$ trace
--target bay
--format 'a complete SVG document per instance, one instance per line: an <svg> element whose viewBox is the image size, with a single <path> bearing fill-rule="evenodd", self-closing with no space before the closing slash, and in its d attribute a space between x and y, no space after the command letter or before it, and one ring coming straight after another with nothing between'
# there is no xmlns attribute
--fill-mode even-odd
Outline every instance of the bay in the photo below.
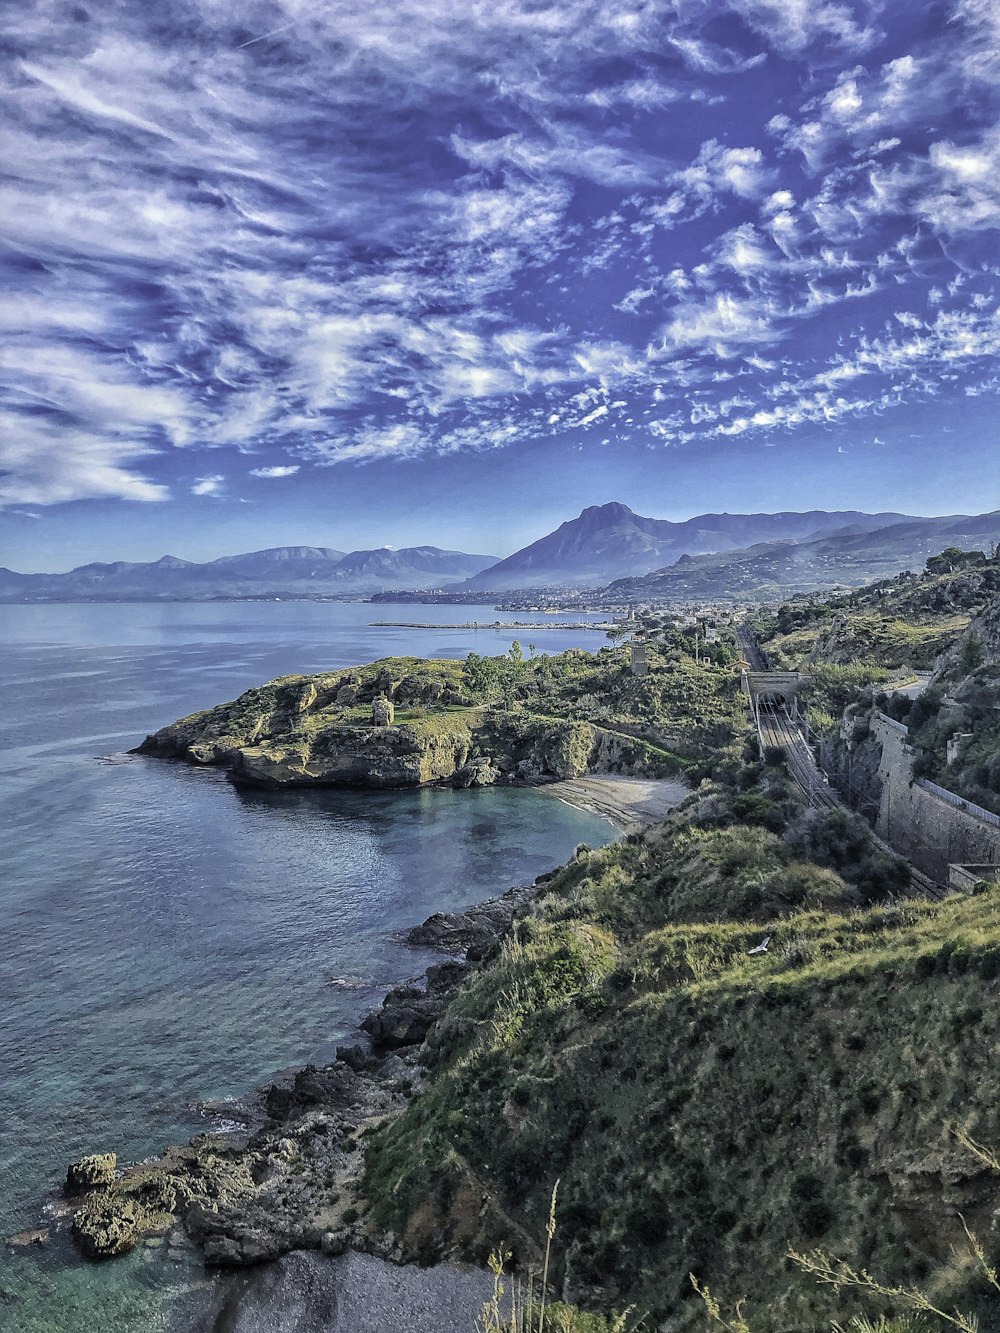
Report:
<svg viewBox="0 0 1000 1333"><path fill-rule="evenodd" d="M69 1159L108 1148L133 1161L226 1120L224 1106L206 1115L199 1104L238 1096L280 1067L327 1059L386 987L420 972L431 958L402 946L397 933L434 911L459 909L564 861L580 840L597 846L615 835L608 822L532 790L366 792L328 791L244 792L216 772L123 754L156 727L280 674L336 669L390 655L450 657L507 651L512 631L460 629L457 622L495 620L492 607L402 607L302 602L0 606L0 1094L0 1235L35 1224L41 1200L57 1192ZM64 1333L78 1328L152 1331L202 1278L183 1256L171 1267L145 1251L99 1267L77 1265L63 1236L41 1252L5 1249L0 1264L0 1327L16 1333ZM541 651L600 647L603 634L566 627L537 633ZM375 620L456 622L454 629L374 628Z"/></svg>

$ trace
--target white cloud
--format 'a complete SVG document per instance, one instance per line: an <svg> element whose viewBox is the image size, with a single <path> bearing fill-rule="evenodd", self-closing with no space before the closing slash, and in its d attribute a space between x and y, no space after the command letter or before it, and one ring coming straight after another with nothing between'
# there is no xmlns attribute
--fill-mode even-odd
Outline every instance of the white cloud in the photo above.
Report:
<svg viewBox="0 0 1000 1333"><path fill-rule="evenodd" d="M214 496L219 495L223 488L225 478L221 475L212 475L197 479L191 486L191 493L196 496Z"/></svg>
<svg viewBox="0 0 1000 1333"><path fill-rule="evenodd" d="M951 233L1000 227L1000 126L971 143L962 146L946 141L931 144L928 156L930 173L916 200L916 211L937 230Z"/></svg>
<svg viewBox="0 0 1000 1333"><path fill-rule="evenodd" d="M169 496L168 489L133 472L132 465L150 451L125 434L104 430L97 433L83 426L41 417L27 418L9 410L0 410L0 504L27 504L48 505L72 500L117 498L135 501L165 501Z"/></svg>
<svg viewBox="0 0 1000 1333"><path fill-rule="evenodd" d="M92 10L88 24L68 22L62 0L44 0L10 15L15 61L1 87L11 179L1 205L11 243L22 260L4 312L7 431L0 494L36 504L99 495L155 501L167 490L144 474L152 454L172 448L238 449L265 460L255 477L292 476L287 456L349 462L499 446L602 419L613 436L626 399L637 414L694 388L787 374L815 414L834 413L850 382L883 372L853 354L835 361L818 319L849 300L862 328L865 298L897 285L933 282L942 309L974 299L948 290L955 264L925 240L985 233L997 223L1000 148L978 121L996 65L997 12L986 0L959 0L947 39L874 47L874 5L846 0L567 0L560 4L518 0L458 6L451 0L400 0L386 8L358 0L282 0L240 9L193 0L173 33L170 9ZM911 366L963 364L960 340L923 328L874 357ZM706 398L703 423L766 430L775 400L723 406ZM786 340L787 368L746 354L780 341L796 319L816 335L810 363ZM772 88L784 109L758 147L748 142ZM198 452L199 495L219 494L222 470ZM695 154L689 135L704 117L706 139ZM967 125L943 116L960 103Z"/></svg>
<svg viewBox="0 0 1000 1333"><path fill-rule="evenodd" d="M301 469L299 464L293 465L279 465L256 468L250 470L250 475L258 478L271 479L284 478L295 474Z"/></svg>
<svg viewBox="0 0 1000 1333"><path fill-rule="evenodd" d="M687 348L704 348L721 359L727 359L754 345L772 343L781 336L774 322L774 313L767 302L749 298L741 299L727 293L722 293L707 301L679 306L662 331L660 349L664 354Z"/></svg>
<svg viewBox="0 0 1000 1333"><path fill-rule="evenodd" d="M473 140L456 133L451 141L454 151L474 168L497 172L514 168L530 176L544 177L554 172L590 180L603 185L629 188L653 183L663 171L651 155L641 151L604 143L567 127L553 128L548 136L542 137L514 133L492 139Z"/></svg>
<svg viewBox="0 0 1000 1333"><path fill-rule="evenodd" d="M849 50L860 51L871 45L877 34L871 25L859 23L852 6L827 0L734 0L733 9L744 16L749 23L777 49L792 53L798 53L817 43L827 40Z"/></svg>

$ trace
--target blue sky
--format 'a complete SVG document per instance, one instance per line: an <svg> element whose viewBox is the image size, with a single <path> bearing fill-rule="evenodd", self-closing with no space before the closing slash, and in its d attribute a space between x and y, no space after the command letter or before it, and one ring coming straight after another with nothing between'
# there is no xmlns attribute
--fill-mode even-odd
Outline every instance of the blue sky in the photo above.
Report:
<svg viewBox="0 0 1000 1333"><path fill-rule="evenodd" d="M617 498L659 518L716 510L852 507L934 513L1000 508L997 390L1000 385L1000 11L993 0L883 5L819 0L477 0L301 0L100 5L41 0L13 15L3 58L3 394L0 442L0 564L59 569L92 558L154 558L168 550L194 559L288 541L350 547L427 542L502 555L590 504Z"/></svg>

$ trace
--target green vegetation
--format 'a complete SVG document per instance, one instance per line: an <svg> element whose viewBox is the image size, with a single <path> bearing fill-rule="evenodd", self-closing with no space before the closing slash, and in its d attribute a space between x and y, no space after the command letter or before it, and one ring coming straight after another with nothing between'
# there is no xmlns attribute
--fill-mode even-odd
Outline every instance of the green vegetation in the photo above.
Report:
<svg viewBox="0 0 1000 1333"><path fill-rule="evenodd" d="M774 611L756 611L752 620L775 666L794 669L820 661L874 666L897 672L900 668L929 669L936 658L1000 592L1000 558L988 558L981 552L961 552L954 549L929 558L924 572L903 574L840 596L802 596L780 606Z"/></svg>
<svg viewBox="0 0 1000 1333"><path fill-rule="evenodd" d="M282 680L178 726L194 757L224 755L237 734L253 756L301 752L303 765L348 746L416 762L420 782L460 769L470 781L527 780L600 768L651 773L685 772L696 789L665 823L597 851L580 846L486 959L471 966L420 1050L426 1070L404 1112L367 1132L360 1203L365 1226L393 1233L405 1257L422 1261L510 1252L517 1276L542 1275L507 1325L496 1302L483 1313L489 1333L618 1333L628 1310L638 1326L682 1333L725 1327L737 1333L938 1333L935 1311L996 1309L990 1274L1000 1259L1000 1217L995 1182L970 1144L1000 1141L994 1065L1000 1044L1000 882L939 903L909 900L910 868L876 841L859 815L802 807L776 751L753 763L728 629L707 648L695 629L663 615L644 624L649 674L633 675L628 647L539 657L534 650L449 664L393 658L346 674ZM952 789L1000 804L1000 564L979 554L950 551L925 569L837 599L797 601L757 616L754 624L775 665L800 668L810 677L804 699L827 752L847 754L851 781L869 798L879 762L869 723L876 706L906 721L921 754L917 771L940 775L957 730L968 733L945 778ZM911 670L937 659L934 680L916 701L891 691ZM394 726L371 727L372 700L393 700ZM559 1180L559 1245L554 1248L551 1198Z"/></svg>
<svg viewBox="0 0 1000 1333"><path fill-rule="evenodd" d="M504 657L487 658L472 654L463 662L392 658L340 673L282 678L247 692L234 701L181 720L146 740L144 750L228 767L237 780L267 785L341 783L362 786L403 786L454 779L469 783L532 781L578 775L588 770L667 774L712 764L744 725L737 680L724 669L650 646L648 675L640 678L632 674L629 650L605 648L594 654L575 649L556 656L525 656L516 642ZM395 708L391 726L375 726L372 705L382 698Z"/></svg>
<svg viewBox="0 0 1000 1333"><path fill-rule="evenodd" d="M1000 1025L995 999L1000 972L1000 887L941 904L884 899L895 872L852 816L801 811L777 771L753 767L725 786L706 784L663 826L594 852L582 849L553 879L492 960L472 974L428 1039L431 1079L404 1115L369 1136L364 1188L378 1222L393 1229L408 1255L426 1260L447 1252L483 1258L500 1242L525 1264L536 1258L527 1237L542 1234L554 1179L561 1177L559 1214L564 1250L554 1261L556 1288L587 1308L635 1308L677 1330L705 1328L705 1312L687 1278L694 1271L732 1302L746 1295L758 1328L806 1333L866 1309L860 1294L832 1307L823 1291L784 1261L786 1250L817 1245L897 1281L919 1279L961 1233L954 1206L988 1233L995 1198L946 1132L956 1122L988 1141L1000 1137L1000 1114L990 1073ZM959 1263L939 1279L974 1309L983 1296L976 1274Z"/></svg>
<svg viewBox="0 0 1000 1333"><path fill-rule="evenodd" d="M669 645L647 644L648 676L633 676L627 649L604 648L595 653L572 649L556 656L540 656L530 660L470 656L462 666L463 680L470 697L488 704L501 697L508 706L553 717L568 717L614 730L628 729L664 750L692 759L707 757L730 742L744 721L737 679L726 670L707 662L698 664L688 655Z"/></svg>

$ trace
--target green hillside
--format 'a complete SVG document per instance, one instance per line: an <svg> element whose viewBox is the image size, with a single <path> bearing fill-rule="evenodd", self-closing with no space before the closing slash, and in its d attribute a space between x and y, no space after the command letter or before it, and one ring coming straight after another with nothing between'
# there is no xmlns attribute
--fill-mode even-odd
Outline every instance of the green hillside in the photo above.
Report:
<svg viewBox="0 0 1000 1333"><path fill-rule="evenodd" d="M530 1262L531 1238L543 1235L553 1182L561 1180L556 1290L585 1306L648 1311L650 1327L676 1331L708 1327L688 1275L693 1272L729 1302L745 1296L752 1326L773 1333L816 1331L862 1305L853 1297L838 1300L786 1261L786 1250L822 1246L893 1281L933 1280L940 1297L981 1304L984 1285L949 1249L962 1235L956 1209L989 1237L997 1188L951 1135L955 1124L988 1141L1000 1141L1000 1110L991 1073L1000 1036L1000 888L941 904L884 900L895 867L880 862L861 826L796 810L779 777L753 769L740 775L744 788L705 786L663 827L593 853L581 848L494 956L461 990L429 1038L430 1081L403 1116L369 1136L365 1185L372 1223L392 1229L407 1256L426 1262L446 1254L482 1259L499 1245ZM768 934L767 954L749 953Z"/></svg>

